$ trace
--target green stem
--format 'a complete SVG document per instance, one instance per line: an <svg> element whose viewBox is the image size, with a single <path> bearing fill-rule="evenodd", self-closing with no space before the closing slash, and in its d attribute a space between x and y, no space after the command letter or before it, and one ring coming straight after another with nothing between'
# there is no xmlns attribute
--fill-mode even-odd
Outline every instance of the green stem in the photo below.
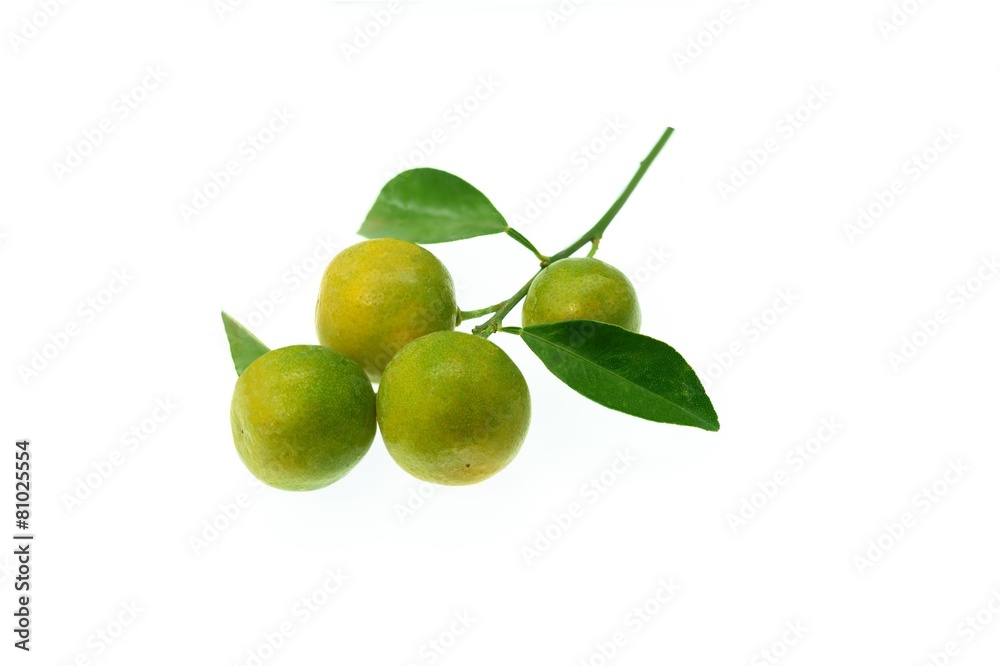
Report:
<svg viewBox="0 0 1000 666"><path fill-rule="evenodd" d="M587 256L589 258L593 258L598 250L599 244L601 240L599 236L598 238L594 238L591 242L592 243L591 248Z"/></svg>
<svg viewBox="0 0 1000 666"><path fill-rule="evenodd" d="M548 264L570 256L587 244L602 237L604 232L617 215L633 192L653 162L671 137L674 130L671 126L664 133L646 158L642 161L638 170L622 194L600 220L589 230L574 243L562 251L552 256Z"/></svg>
<svg viewBox="0 0 1000 666"><path fill-rule="evenodd" d="M542 271L538 271L522 288L509 299L503 303L501 308L488 320L473 329L472 334L487 337L500 329L503 317L511 311L525 296L534 280Z"/></svg>
<svg viewBox="0 0 1000 666"><path fill-rule="evenodd" d="M542 262L550 261L549 257L542 255L530 241L518 231L508 226L506 230L506 234L513 238L520 244L528 249Z"/></svg>
<svg viewBox="0 0 1000 666"><path fill-rule="evenodd" d="M482 317L497 312L505 303L500 303L489 307L480 309L467 311L459 309L457 314L456 325L458 325L465 321Z"/></svg>
<svg viewBox="0 0 1000 666"><path fill-rule="evenodd" d="M602 218L589 230L574 243L560 252L545 259L529 243L525 245L539 256L543 269L556 261L569 257L588 243L593 243L596 251L596 246L605 231L629 198L673 133L673 127L667 129L644 160L624 191ZM540 270L517 292L500 306L491 318L473 329L472 334L486 337L502 329L502 320L525 296L536 278L541 272ZM521 235L509 227L506 231L516 239ZM522 244L527 243L526 239Z"/></svg>

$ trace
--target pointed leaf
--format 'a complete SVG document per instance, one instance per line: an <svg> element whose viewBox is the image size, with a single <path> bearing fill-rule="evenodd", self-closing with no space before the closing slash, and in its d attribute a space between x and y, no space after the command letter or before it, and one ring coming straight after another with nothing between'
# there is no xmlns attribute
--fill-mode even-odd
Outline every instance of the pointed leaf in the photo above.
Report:
<svg viewBox="0 0 1000 666"><path fill-rule="evenodd" d="M238 375L241 375L252 362L271 350L247 329L226 313L222 311L222 317L230 348L233 361Z"/></svg>
<svg viewBox="0 0 1000 666"><path fill-rule="evenodd" d="M697 427L716 432L720 426L715 410L696 373L677 351L665 343L609 324L585 320L577 320L550 324L528 326L521 331L521 337L552 373L579 393L607 407L652 421Z"/></svg>
<svg viewBox="0 0 1000 666"><path fill-rule="evenodd" d="M366 238L394 238L411 242L428 244L451 241L504 232L508 227L506 221L485 195L464 180L447 172L429 168L419 168L400 173L385 185L359 231Z"/></svg>

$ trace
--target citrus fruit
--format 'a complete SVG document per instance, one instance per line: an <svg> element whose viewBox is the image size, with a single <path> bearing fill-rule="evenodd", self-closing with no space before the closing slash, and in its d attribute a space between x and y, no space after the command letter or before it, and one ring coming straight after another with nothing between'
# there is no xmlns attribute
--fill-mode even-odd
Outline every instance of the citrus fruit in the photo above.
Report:
<svg viewBox="0 0 1000 666"><path fill-rule="evenodd" d="M610 265L594 258L567 258L556 262L545 268L532 284L526 295L522 311L522 322L524 326L580 319L597 321L616 325L637 333L641 324L641 314L637 295L630 281L622 272Z"/></svg>
<svg viewBox="0 0 1000 666"><path fill-rule="evenodd" d="M345 249L332 260L323 276L316 308L316 328L319 341L324 345L340 352L360 365L372 380L378 380L389 361L408 343L431 332L455 329L457 309L454 285L448 270L433 254L415 244L394 239L377 239L362 242Z"/></svg>
<svg viewBox="0 0 1000 666"><path fill-rule="evenodd" d="M300 345L272 350L253 361L237 381L231 404L231 425L237 452L249 471L264 483L280 489L301 491L322 488L339 479L357 464L369 449L376 433L375 396L370 381L361 368L342 354L322 346Z"/></svg>
<svg viewBox="0 0 1000 666"><path fill-rule="evenodd" d="M506 467L518 452L526 435L530 419L530 395L523 375L506 353L484 338L454 331L435 333L419 338L401 351L386 368L377 396L377 418L388 452L403 469L420 480L445 485L462 485L480 482Z"/></svg>

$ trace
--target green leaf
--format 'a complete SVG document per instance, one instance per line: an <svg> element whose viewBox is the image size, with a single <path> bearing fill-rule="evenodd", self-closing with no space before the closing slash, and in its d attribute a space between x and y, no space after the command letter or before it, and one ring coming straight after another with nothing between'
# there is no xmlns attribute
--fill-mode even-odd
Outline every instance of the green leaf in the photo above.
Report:
<svg viewBox="0 0 1000 666"><path fill-rule="evenodd" d="M241 375L252 362L271 350L242 325L226 313L222 311L222 317L230 347L232 358L238 375Z"/></svg>
<svg viewBox="0 0 1000 666"><path fill-rule="evenodd" d="M444 171L428 168L420 168L406 171L396 176L385 185L359 231L366 238L394 238L411 242L427 244L451 241L504 232L508 227L507 222L485 195L464 180Z"/></svg>
<svg viewBox="0 0 1000 666"><path fill-rule="evenodd" d="M585 320L577 320L557 323L530 326L521 330L520 336L552 373L577 392L607 407L652 421L697 427L711 431L719 430L718 417L696 373L677 351L665 343L609 324Z"/></svg>

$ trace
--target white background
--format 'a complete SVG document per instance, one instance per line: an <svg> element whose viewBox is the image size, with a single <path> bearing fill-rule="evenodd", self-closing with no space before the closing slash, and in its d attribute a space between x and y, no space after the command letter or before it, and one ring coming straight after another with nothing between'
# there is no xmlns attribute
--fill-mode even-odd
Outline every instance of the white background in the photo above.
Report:
<svg viewBox="0 0 1000 666"><path fill-rule="evenodd" d="M912 15L890 32L891 1L587 3L556 22L554 4L403 4L389 15L385 4L248 1L221 15L212 3L68 2L46 20L32 0L9 0L2 9L0 278L3 319L3 540L13 532L12 442L28 436L34 456L33 652L13 650L11 548L2 547L4 664L253 664L249 650L269 664L764 664L782 664L925 663L996 664L1000 643L1000 549L996 418L1000 282L985 262L1000 250L995 203L1000 6L986 2L906 2ZM515 337L494 337L522 368L532 390L534 419L521 454L507 470L477 487L428 489L399 470L377 438L367 458L346 478L325 490L299 495L253 487L232 446L228 410L235 378L219 316L221 308L246 322L272 347L315 341L312 313L327 246L346 247L382 185L411 154L472 181L543 251L556 252L589 227L613 201L667 124L678 131L605 238L599 256L636 278L646 332L677 347L708 382L723 427L718 434L645 422L592 405L553 378ZM536 267L530 254L506 237L490 237L430 248L452 269L464 308L484 307L510 295ZM186 220L181 212L231 159L242 169L201 213ZM267 126L276 108L295 116L250 162L244 142ZM879 218L849 234L861 207L873 207L897 179L899 193ZM825 419L838 425L806 463L794 452L818 434ZM540 195L563 169L573 182L552 200ZM78 148L105 118L112 128L92 150ZM719 192L735 169L752 173L733 194ZM77 149L90 153L66 174L55 165ZM265 639L286 624L295 632L273 651ZM150 421L159 399L177 406L161 424ZM355 53L344 52L366 26L377 35ZM121 293L105 292L117 270L128 276ZM323 582L339 570L346 583L328 595ZM773 149L762 167L745 162L767 145ZM770 310L783 290L793 305ZM920 346L900 363L905 339ZM604 473L604 493L585 488ZM305 613L302 597L326 602ZM979 632L966 622L983 608ZM528 220L532 200L545 209Z"/></svg>

